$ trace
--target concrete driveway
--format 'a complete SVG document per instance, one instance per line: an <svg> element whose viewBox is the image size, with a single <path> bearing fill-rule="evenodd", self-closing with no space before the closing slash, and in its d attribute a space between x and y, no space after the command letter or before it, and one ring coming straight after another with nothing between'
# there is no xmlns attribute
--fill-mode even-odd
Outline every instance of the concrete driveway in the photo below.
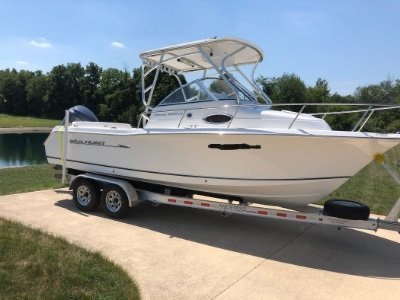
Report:
<svg viewBox="0 0 400 300"><path fill-rule="evenodd" d="M144 205L133 210L127 218L121 221L109 219L100 211L90 214L77 211L67 190L51 190L0 197L0 216L27 224L65 238L86 248L99 251L126 269L139 284L143 298L148 299L359 299L375 299L387 296L395 299L400 298L400 234L382 230L377 233L346 229L338 230L333 227L297 224L285 221L267 220L234 215L224 218L218 213L180 207Z"/></svg>

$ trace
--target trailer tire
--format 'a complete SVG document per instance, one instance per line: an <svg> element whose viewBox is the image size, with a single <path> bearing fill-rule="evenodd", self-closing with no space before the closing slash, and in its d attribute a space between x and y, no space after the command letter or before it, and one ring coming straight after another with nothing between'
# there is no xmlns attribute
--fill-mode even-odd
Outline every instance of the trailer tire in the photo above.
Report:
<svg viewBox="0 0 400 300"><path fill-rule="evenodd" d="M353 220L368 220L370 214L370 210L368 206L363 204L359 202L349 200L339 199L333 199L325 202L324 207L324 214L334 217Z"/></svg>
<svg viewBox="0 0 400 300"><path fill-rule="evenodd" d="M125 191L117 185L113 184L110 184L105 186L102 193L101 198L103 209L107 215L113 218L122 218L126 216L129 211L129 205L128 198Z"/></svg>
<svg viewBox="0 0 400 300"><path fill-rule="evenodd" d="M73 200L77 208L82 211L88 212L93 211L97 209L100 203L100 191L98 185L94 181L82 178L79 178L74 181L73 186Z"/></svg>

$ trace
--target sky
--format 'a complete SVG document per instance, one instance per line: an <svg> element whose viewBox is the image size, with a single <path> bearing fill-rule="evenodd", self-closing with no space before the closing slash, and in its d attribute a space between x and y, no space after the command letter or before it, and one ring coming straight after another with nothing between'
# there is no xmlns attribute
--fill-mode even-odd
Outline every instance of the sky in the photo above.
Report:
<svg viewBox="0 0 400 300"><path fill-rule="evenodd" d="M265 56L256 74L268 77L280 76L284 73L294 73L301 77L307 85L313 85L318 78L327 79L332 93L337 92L343 95L352 94L357 87L381 82L385 79L400 79L400 0L337 0L331 1L245 0L198 0L138 1L68 0L47 1L0 0L0 69L10 68L49 71L56 65L79 61L84 65L92 61L104 68L112 67L131 70L140 66L139 53L148 50L213 37L236 37L250 41L262 48Z"/></svg>

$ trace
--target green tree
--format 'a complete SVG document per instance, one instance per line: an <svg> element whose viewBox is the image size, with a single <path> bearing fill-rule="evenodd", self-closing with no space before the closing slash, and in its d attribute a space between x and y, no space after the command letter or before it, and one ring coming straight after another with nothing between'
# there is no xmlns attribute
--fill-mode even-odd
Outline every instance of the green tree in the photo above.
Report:
<svg viewBox="0 0 400 300"><path fill-rule="evenodd" d="M355 101L359 103L393 104L395 105L400 104L400 84L399 80L394 81L389 79L390 80L385 80L379 83L357 88L355 94ZM398 121L400 118L400 109L376 112L375 112L365 127L365 131L390 132L395 132L400 131L400 125Z"/></svg>
<svg viewBox="0 0 400 300"><path fill-rule="evenodd" d="M49 92L45 110L48 117L61 118L64 116L64 111L73 106L83 103L83 90L84 70L80 64L81 63L71 63L66 65L68 66L61 65L54 67L49 74Z"/></svg>
<svg viewBox="0 0 400 300"><path fill-rule="evenodd" d="M394 81L392 80L385 80L380 83L376 84L372 84L364 87L357 87L355 94L355 99L357 102L368 103L379 103L383 104L388 103L400 103L400 85L399 80Z"/></svg>
<svg viewBox="0 0 400 300"><path fill-rule="evenodd" d="M305 83L302 81L300 77L294 74L288 74L284 73L281 77L275 77L269 78L265 77L261 77L257 80L261 85L264 91L274 102L281 103L303 103L306 99L306 93L307 91Z"/></svg>
<svg viewBox="0 0 400 300"><path fill-rule="evenodd" d="M2 108L1 112L9 114L15 114L13 110L14 110L14 100L17 96L16 97L17 91L17 83L15 74L16 72L15 70L11 71L8 68L0 73L0 92L1 98L0 100L2 105L1 108Z"/></svg>
<svg viewBox="0 0 400 300"><path fill-rule="evenodd" d="M130 107L134 104L135 96L136 98L135 88L133 81L130 75L127 71L123 71L113 68L109 68L103 72L100 81L99 93L102 95L102 100L99 106L99 115L103 120L110 121L127 122L132 123L136 121L136 116L132 115L136 109Z"/></svg>
<svg viewBox="0 0 400 300"><path fill-rule="evenodd" d="M327 102L329 101L330 93L327 80L322 79L318 78L314 86L311 86L307 87L306 96L307 102L318 103L323 102Z"/></svg>
<svg viewBox="0 0 400 300"><path fill-rule="evenodd" d="M100 79L102 75L102 68L96 64L92 62L85 66L84 77L82 81L83 97L83 104L90 109L95 112L97 110L97 106L100 102L101 94L98 90L100 85Z"/></svg>
<svg viewBox="0 0 400 300"><path fill-rule="evenodd" d="M28 115L33 116L45 116L47 113L44 111L43 104L48 101L48 93L49 87L48 78L45 74L44 76L41 71L37 71L33 77L29 79L26 85L26 97L28 108Z"/></svg>
<svg viewBox="0 0 400 300"><path fill-rule="evenodd" d="M294 74L289 74L285 73L280 77L274 77L270 78L266 77L261 77L257 79L263 90L271 99L275 103L302 103L306 102L307 89L305 84L300 77ZM295 111L299 111L301 108L301 106L278 106L275 108L290 110Z"/></svg>
<svg viewBox="0 0 400 300"><path fill-rule="evenodd" d="M0 80L0 93L2 100L2 104L1 108L6 113L17 115L27 115L28 107L26 99L26 92L25 87L28 80L32 77L34 73L29 71L23 70L19 71L19 72L14 69L10 70L8 69L1 73Z"/></svg>
<svg viewBox="0 0 400 300"><path fill-rule="evenodd" d="M352 130L356 124L360 117L360 115L356 114L344 114L340 115L328 115L325 119L331 126L335 130ZM329 96L328 100L325 102L336 103L343 103L350 104L355 102L354 96L350 95L344 96L337 94L339 93L335 93ZM354 109L355 107L339 105L333 105L331 106L325 106L319 107L319 112L336 112L345 110Z"/></svg>

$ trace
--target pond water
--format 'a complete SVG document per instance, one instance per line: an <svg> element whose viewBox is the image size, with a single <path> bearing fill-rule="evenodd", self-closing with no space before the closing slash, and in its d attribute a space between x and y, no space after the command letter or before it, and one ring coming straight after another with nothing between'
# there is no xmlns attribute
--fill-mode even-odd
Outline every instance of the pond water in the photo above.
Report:
<svg viewBox="0 0 400 300"><path fill-rule="evenodd" d="M26 133L24 134L0 134L0 168L22 166L45 163L47 162L45 154L45 150L43 144L49 134L35 133Z"/></svg>

